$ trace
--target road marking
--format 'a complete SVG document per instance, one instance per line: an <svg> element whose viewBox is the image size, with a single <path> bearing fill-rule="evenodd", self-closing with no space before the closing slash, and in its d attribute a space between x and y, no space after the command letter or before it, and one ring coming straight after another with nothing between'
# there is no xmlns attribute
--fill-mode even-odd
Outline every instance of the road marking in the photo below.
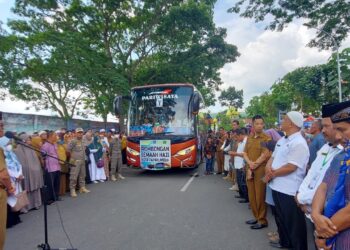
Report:
<svg viewBox="0 0 350 250"><path fill-rule="evenodd" d="M180 191L183 192L185 192L194 179L194 178L198 176L198 172L194 174L193 175L188 181L182 188Z"/></svg>

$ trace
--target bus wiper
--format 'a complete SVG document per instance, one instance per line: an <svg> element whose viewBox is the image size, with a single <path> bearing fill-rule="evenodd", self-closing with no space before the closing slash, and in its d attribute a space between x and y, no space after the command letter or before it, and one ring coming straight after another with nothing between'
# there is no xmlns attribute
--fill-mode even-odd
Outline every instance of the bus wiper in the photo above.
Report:
<svg viewBox="0 0 350 250"><path fill-rule="evenodd" d="M150 135L162 135L171 134L175 132L160 132L158 133L154 133Z"/></svg>

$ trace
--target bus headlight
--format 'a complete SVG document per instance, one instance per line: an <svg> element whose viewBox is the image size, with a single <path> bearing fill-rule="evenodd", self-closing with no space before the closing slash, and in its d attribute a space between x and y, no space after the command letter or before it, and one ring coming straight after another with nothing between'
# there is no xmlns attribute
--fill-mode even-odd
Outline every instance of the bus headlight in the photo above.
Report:
<svg viewBox="0 0 350 250"><path fill-rule="evenodd" d="M138 156L139 154L139 152L129 147L126 148L127 152L128 152L134 156Z"/></svg>
<svg viewBox="0 0 350 250"><path fill-rule="evenodd" d="M190 153L195 149L195 145L192 146L187 148L186 148L177 152L175 156L182 156L186 155Z"/></svg>

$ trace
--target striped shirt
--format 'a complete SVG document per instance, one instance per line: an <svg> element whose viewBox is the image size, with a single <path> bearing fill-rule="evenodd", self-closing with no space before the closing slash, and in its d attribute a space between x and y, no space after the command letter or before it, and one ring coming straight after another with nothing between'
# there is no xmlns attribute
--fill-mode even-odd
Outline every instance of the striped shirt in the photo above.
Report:
<svg viewBox="0 0 350 250"><path fill-rule="evenodd" d="M345 153L344 151L334 157L333 161L332 161L330 166L326 173L326 174L323 180L323 183L327 184L326 202L325 206L329 200L332 196L335 190L336 185L337 183L341 165L341 161L344 159ZM349 228L340 232L337 236L335 245L335 249L350 249L350 228ZM349 204L350 192L350 174L346 174L345 187L345 195L346 203Z"/></svg>

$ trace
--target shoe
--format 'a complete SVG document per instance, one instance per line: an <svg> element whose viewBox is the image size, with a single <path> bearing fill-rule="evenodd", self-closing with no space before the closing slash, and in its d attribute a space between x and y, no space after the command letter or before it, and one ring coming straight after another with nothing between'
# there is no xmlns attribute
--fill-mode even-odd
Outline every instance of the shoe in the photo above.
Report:
<svg viewBox="0 0 350 250"><path fill-rule="evenodd" d="M268 226L267 224L263 224L257 223L259 224L253 225L249 228L254 229L262 229Z"/></svg>
<svg viewBox="0 0 350 250"><path fill-rule="evenodd" d="M276 236L277 235L278 237L278 232L269 232L267 233L268 237Z"/></svg>
<svg viewBox="0 0 350 250"><path fill-rule="evenodd" d="M230 190L235 191L239 191L237 190L236 189L234 185L230 188L228 189Z"/></svg>
<svg viewBox="0 0 350 250"><path fill-rule="evenodd" d="M283 247L280 243L274 243L270 242L270 244L269 242L270 246L274 248L284 249L287 247Z"/></svg>
<svg viewBox="0 0 350 250"><path fill-rule="evenodd" d="M102 180L99 180L99 182L104 183L106 181Z"/></svg>
<svg viewBox="0 0 350 250"><path fill-rule="evenodd" d="M60 197L59 197L55 200L59 201L63 201L64 200Z"/></svg>
<svg viewBox="0 0 350 250"><path fill-rule="evenodd" d="M52 205L56 202L52 200L51 200L47 202L47 205Z"/></svg>
<svg viewBox="0 0 350 250"><path fill-rule="evenodd" d="M75 190L71 190L70 192L70 196L73 198L77 197L76 191Z"/></svg>
<svg viewBox="0 0 350 250"><path fill-rule="evenodd" d="M216 175L221 175L223 173L221 172L217 172Z"/></svg>
<svg viewBox="0 0 350 250"><path fill-rule="evenodd" d="M237 201L240 203L249 203L249 201L244 199Z"/></svg>
<svg viewBox="0 0 350 250"><path fill-rule="evenodd" d="M246 221L246 224L252 225L257 224L257 220L253 219Z"/></svg>
<svg viewBox="0 0 350 250"><path fill-rule="evenodd" d="M233 197L237 198L242 199L245 198L239 195L236 195Z"/></svg>
<svg viewBox="0 0 350 250"><path fill-rule="evenodd" d="M280 239L278 234L276 235L269 236L269 241L273 243L277 243L275 242L279 243Z"/></svg>
<svg viewBox="0 0 350 250"><path fill-rule="evenodd" d="M231 190L235 191L239 191L237 184L236 184L232 186L233 189Z"/></svg>
<svg viewBox="0 0 350 250"><path fill-rule="evenodd" d="M229 180L230 178L230 176L228 175L224 177L223 176L223 180Z"/></svg>
<svg viewBox="0 0 350 250"><path fill-rule="evenodd" d="M112 175L111 177L111 181L115 181L113 182L117 181L117 179L115 175Z"/></svg>
<svg viewBox="0 0 350 250"><path fill-rule="evenodd" d="M120 174L119 173L118 178L121 178L119 179L124 180L126 178Z"/></svg>
<svg viewBox="0 0 350 250"><path fill-rule="evenodd" d="M83 187L81 188L80 188L79 192L82 193L90 193L90 191L84 187Z"/></svg>
<svg viewBox="0 0 350 250"><path fill-rule="evenodd" d="M99 182L97 181L93 181L94 184L97 184Z"/></svg>

